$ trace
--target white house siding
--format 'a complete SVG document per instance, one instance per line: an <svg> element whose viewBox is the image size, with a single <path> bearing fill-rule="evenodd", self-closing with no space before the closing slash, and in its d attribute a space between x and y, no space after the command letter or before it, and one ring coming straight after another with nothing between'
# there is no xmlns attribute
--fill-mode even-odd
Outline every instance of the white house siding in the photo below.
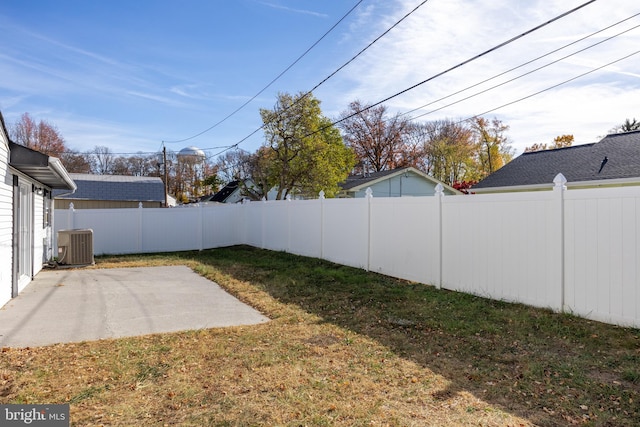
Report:
<svg viewBox="0 0 640 427"><path fill-rule="evenodd" d="M5 136L0 129L0 307L10 300L11 296L12 276L12 249L13 213L12 209L13 203L13 176L8 169L9 155L8 144Z"/></svg>
<svg viewBox="0 0 640 427"><path fill-rule="evenodd" d="M437 184L417 175L410 171L409 173L393 176L381 181L373 183L367 187L371 188L373 197L404 197L411 196L415 197L424 196L432 196L436 193L435 188ZM366 196L366 188L364 188L355 193L355 198L361 198ZM444 190L446 194L451 194L448 190Z"/></svg>

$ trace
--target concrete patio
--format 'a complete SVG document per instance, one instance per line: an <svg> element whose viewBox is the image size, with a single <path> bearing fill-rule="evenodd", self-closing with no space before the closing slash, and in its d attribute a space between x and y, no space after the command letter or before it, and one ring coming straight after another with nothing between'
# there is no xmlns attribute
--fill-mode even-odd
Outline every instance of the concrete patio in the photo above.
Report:
<svg viewBox="0 0 640 427"><path fill-rule="evenodd" d="M257 324L265 322L269 319L229 294L216 284L197 274L185 266L150 267L114 269L66 269L46 270L39 273L23 292L0 309L0 347L19 347L48 345L58 343L76 342L208 328Z"/></svg>

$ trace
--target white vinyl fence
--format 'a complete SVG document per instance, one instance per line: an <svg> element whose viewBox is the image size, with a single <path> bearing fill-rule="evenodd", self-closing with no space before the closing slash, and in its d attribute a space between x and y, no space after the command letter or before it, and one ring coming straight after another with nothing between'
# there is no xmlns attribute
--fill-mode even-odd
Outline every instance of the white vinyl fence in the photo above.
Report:
<svg viewBox="0 0 640 427"><path fill-rule="evenodd" d="M253 202L242 204L160 209L56 210L55 230L89 228L94 230L94 253L99 254L118 254L197 250L241 244L324 259L442 288L566 312L609 323L640 327L640 187L605 188L567 191L559 179L553 191L459 196L445 196L441 193L431 197L377 198Z"/></svg>

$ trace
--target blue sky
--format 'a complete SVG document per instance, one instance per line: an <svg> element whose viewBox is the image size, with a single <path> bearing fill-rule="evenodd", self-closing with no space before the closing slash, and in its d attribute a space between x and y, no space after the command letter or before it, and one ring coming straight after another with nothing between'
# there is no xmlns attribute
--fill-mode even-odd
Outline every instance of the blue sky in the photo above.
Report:
<svg viewBox="0 0 640 427"><path fill-rule="evenodd" d="M292 68L230 119L198 137L187 139L209 128L256 95L343 17L358 0L139 0L84 1L4 0L0 13L0 108L9 126L25 112L57 126L70 148L83 152L102 144L116 153L157 152L165 141L168 148L177 151L190 144L202 148L211 156L247 137L261 125L259 108L273 108L278 92L295 93L313 88L419 4L423 0L365 0ZM507 133L517 154L532 143L549 143L556 135L573 134L578 144L593 142L627 118L640 118L640 53L640 27L640 15L544 58L467 91L455 93L639 13L640 7L636 0L599 0L536 32L386 102L390 114L402 113L433 103L411 115L429 113L417 120L464 119L490 111L485 117L496 117L511 127ZM586 2L573 0L429 0L346 67L314 91L326 116L335 118L355 99L374 104ZM598 42L603 43L511 82L506 81ZM264 140L260 131L240 144L240 148L254 152ZM544 90L629 55L633 56L552 89ZM502 108L496 108L541 91L545 92ZM486 93L467 98L486 88Z"/></svg>

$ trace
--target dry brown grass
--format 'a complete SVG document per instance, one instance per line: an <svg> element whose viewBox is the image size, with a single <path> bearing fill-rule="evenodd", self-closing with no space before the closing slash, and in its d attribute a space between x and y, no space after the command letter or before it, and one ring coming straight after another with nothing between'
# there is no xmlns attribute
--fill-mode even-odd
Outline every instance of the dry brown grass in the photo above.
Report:
<svg viewBox="0 0 640 427"><path fill-rule="evenodd" d="M0 364L0 403L71 403L72 425L308 426L419 426L638 425L640 332L517 305L500 303L403 282L321 261L242 247L194 253L98 259L98 268L152 265L186 264L269 316L273 320L257 326L214 329L25 349L2 349Z"/></svg>

